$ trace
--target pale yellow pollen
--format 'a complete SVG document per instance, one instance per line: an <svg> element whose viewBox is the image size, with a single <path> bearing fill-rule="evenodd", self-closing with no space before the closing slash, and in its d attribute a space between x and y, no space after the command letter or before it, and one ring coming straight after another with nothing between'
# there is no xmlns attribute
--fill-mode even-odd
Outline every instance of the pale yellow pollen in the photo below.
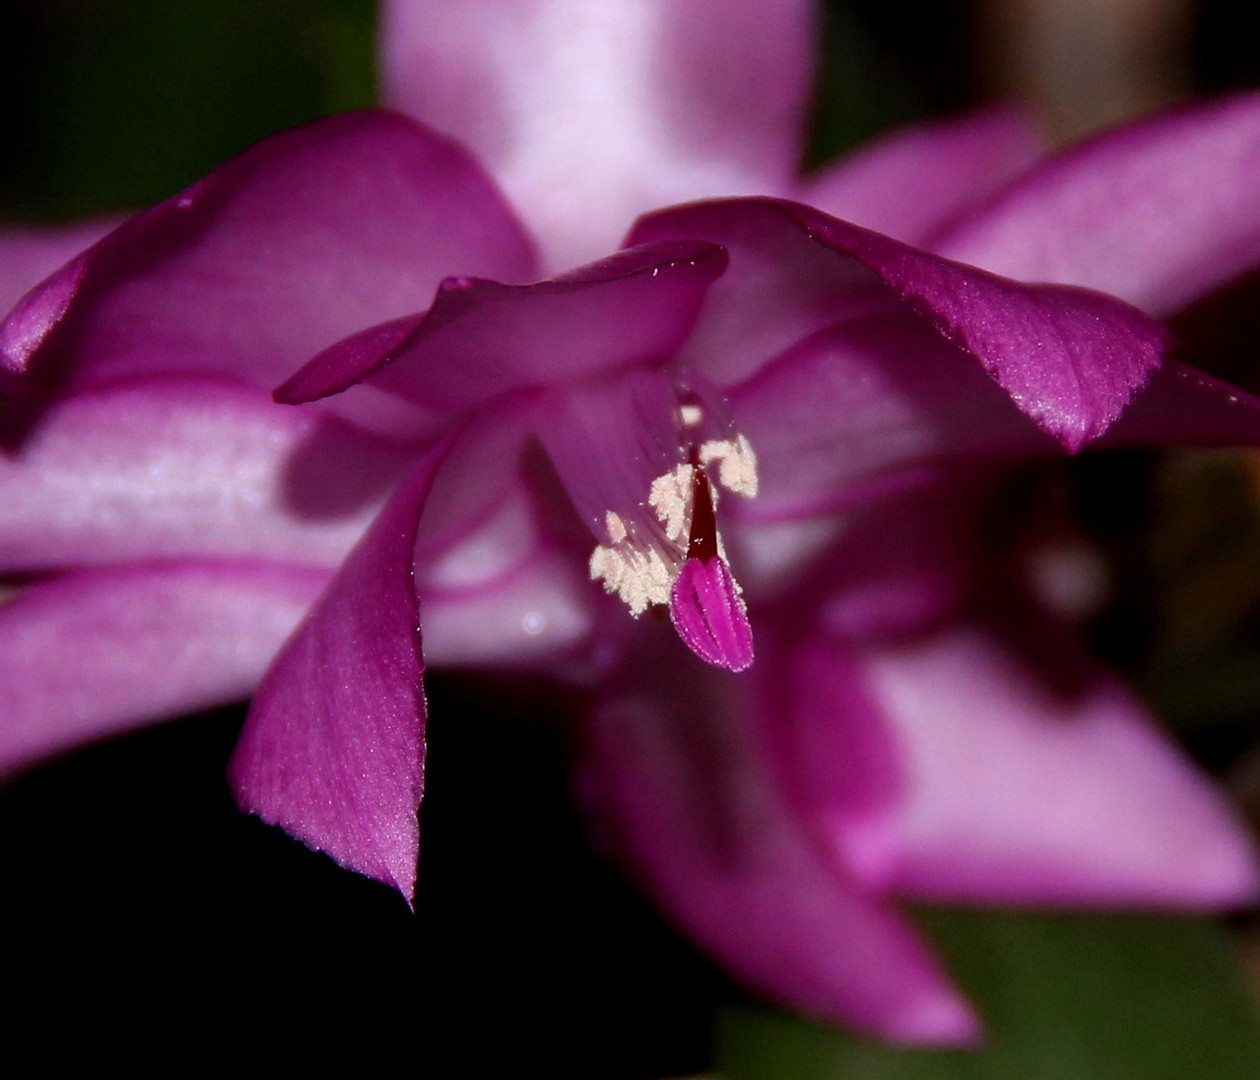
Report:
<svg viewBox="0 0 1260 1080"><path fill-rule="evenodd" d="M700 446L699 457L701 464L707 466L716 462L719 469L718 482L727 490L747 498L756 498L759 487L758 471L756 455L746 437L740 433L734 440L710 440Z"/></svg>
<svg viewBox="0 0 1260 1080"><path fill-rule="evenodd" d="M616 547L596 546L589 563L590 580L603 580L606 591L616 595L628 606L632 615L638 617L652 604L668 604L672 586L677 574L677 568L669 565L655 548L638 548L624 544Z"/></svg>
<svg viewBox="0 0 1260 1080"><path fill-rule="evenodd" d="M699 405L691 404L685 404L680 406L680 415L683 426L689 428L693 428L699 425L703 419L704 414L702 409Z"/></svg>
<svg viewBox="0 0 1260 1080"><path fill-rule="evenodd" d="M619 544L625 541L628 535L627 530L620 516L612 510L606 512L605 521L606 530L613 544Z"/></svg>
<svg viewBox="0 0 1260 1080"><path fill-rule="evenodd" d="M651 485L648 502L657 515L669 540L681 546L689 532L692 506L692 467L687 464L680 464L672 471L656 478Z"/></svg>

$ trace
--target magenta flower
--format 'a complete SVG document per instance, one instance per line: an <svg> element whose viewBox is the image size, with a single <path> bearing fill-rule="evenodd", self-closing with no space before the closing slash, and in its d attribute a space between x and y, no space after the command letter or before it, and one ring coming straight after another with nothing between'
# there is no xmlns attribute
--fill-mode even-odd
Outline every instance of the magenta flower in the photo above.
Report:
<svg viewBox="0 0 1260 1080"><path fill-rule="evenodd" d="M1018 123L991 117L900 138L802 189L792 180L808 25L799 3L582 5L520 1L477 20L477 5L395 4L387 10L387 61L395 103L475 149L538 236L543 263L489 177L462 146L394 113L347 115L271 139L106 238L26 296L0 331L6 366L16 380L48 378L0 468L5 570L33 576L0 611L0 643L13 684L2 748L10 763L96 733L244 694L262 677L231 771L240 803L347 866L413 893L422 779L425 666L531 667L588 683L596 694L578 786L601 830L674 919L751 986L800 1008L892 1039L958 1043L978 1033L973 1014L895 907L897 899L1214 908L1250 900L1257 880L1248 841L1208 785L1159 738L1129 694L1080 654L1032 585L1019 531L993 519L1000 493L1026 461L1100 443L1260 443L1260 402L1166 359L1161 317L1260 262L1247 180L1260 153L1260 100L1245 99L1136 126L1041 166L994 194L1031 153ZM616 254L555 274L615 247L625 221L661 202L745 194L646 215ZM75 670L67 674L58 641L74 642Z"/></svg>

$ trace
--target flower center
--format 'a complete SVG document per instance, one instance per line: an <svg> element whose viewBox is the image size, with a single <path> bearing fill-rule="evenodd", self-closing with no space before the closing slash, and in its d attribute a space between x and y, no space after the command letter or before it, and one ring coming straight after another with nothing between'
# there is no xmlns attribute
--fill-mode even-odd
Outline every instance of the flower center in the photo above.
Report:
<svg viewBox="0 0 1260 1080"><path fill-rule="evenodd" d="M604 516L609 543L596 546L589 563L591 580L602 581L607 592L619 596L636 618L652 605L669 605L672 621L684 641L705 661L739 671L752 663L751 637L740 588L730 572L716 514L720 489L751 499L758 491L757 458L746 437L738 434L729 439L713 439L685 447L687 460L652 481L645 501L657 520L629 521L610 509ZM697 428L703 415L698 405L684 405L679 412L684 430ZM709 476L716 468L716 487Z"/></svg>

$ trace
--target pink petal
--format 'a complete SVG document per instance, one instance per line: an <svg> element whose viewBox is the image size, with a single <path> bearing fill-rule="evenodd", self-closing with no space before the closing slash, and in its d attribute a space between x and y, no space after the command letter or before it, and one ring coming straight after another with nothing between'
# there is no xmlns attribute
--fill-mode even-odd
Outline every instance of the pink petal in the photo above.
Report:
<svg viewBox="0 0 1260 1080"><path fill-rule="evenodd" d="M808 644L798 685L811 686L816 674L847 665L862 672L856 689L870 704L857 714L798 708L798 772L835 768L837 792L856 767L843 752L828 758L818 753L829 727L871 723L871 713L881 718L896 768L889 768L887 749L881 751L883 792L871 793L858 816L838 800L825 811L839 852L871 886L930 901L1160 907L1210 909L1250 902L1259 882L1251 841L1207 780L1195 773L1156 731L1128 694L1057 640L1035 643L1023 634L1024 652L1007 629L971 621L910 641L854 651L837 640L820 636Z"/></svg>
<svg viewBox="0 0 1260 1080"><path fill-rule="evenodd" d="M562 391L553 391L542 404L536 431L578 516L601 542L606 542L606 511L613 510L628 522L637 521L650 535L662 534L655 513L647 507L652 481L680 464L684 456L678 425L678 398L673 383L673 373L646 370Z"/></svg>
<svg viewBox="0 0 1260 1080"><path fill-rule="evenodd" d="M783 521L854 507L924 481L961 462L992 464L1055 453L1058 448L968 356L907 311L892 311L852 319L807 338L728 393L738 427L757 450L762 482L758 499L735 509L743 522ZM1167 361L1099 442L1099 447L1156 445L1217 446L1260 445L1260 400L1185 366Z"/></svg>
<svg viewBox="0 0 1260 1080"><path fill-rule="evenodd" d="M507 390L532 385L550 385L642 362L664 363L689 333L710 283L723 272L727 261L720 247L683 241L649 245L620 253L550 281L527 286L505 286L495 282L461 278L445 280L427 313L366 330L320 354L275 391L278 400L297 403L337 393L370 374L371 382L431 408L447 412L460 412Z"/></svg>
<svg viewBox="0 0 1260 1080"><path fill-rule="evenodd" d="M1076 289L1025 285L939 258L791 202L761 199L714 202L668 210L641 220L630 239L639 242L685 236L725 245L731 252L731 268L705 308L704 319L681 359L723 384L737 381L793 342L824 326L887 306L892 297L923 315L944 336L972 354L1036 423L1073 451L1105 432L1160 362L1167 338L1159 324L1108 296ZM864 275L853 260L873 273Z"/></svg>
<svg viewBox="0 0 1260 1080"><path fill-rule="evenodd" d="M449 440L435 448L387 504L273 664L256 695L230 767L231 781L241 807L282 828L311 847L328 852L339 863L397 888L410 900L414 890L418 844L417 809L422 791L424 705L418 605L413 578L417 523L435 474L449 447Z"/></svg>
<svg viewBox="0 0 1260 1080"><path fill-rule="evenodd" d="M946 465L968 460L993 462L1056 452L1057 444L1028 419L967 353L947 341L912 313L901 310L854 318L811 336L729 391L739 430L746 435L758 453L762 488L757 500L740 508L740 518L760 520L807 516L861 504L904 485L921 481Z"/></svg>
<svg viewBox="0 0 1260 1080"><path fill-rule="evenodd" d="M590 548L589 536L579 536L575 552L573 535L585 532L555 488L554 478L528 440L553 417L533 394L525 394L485 407L471 420L441 466L426 503L416 546L416 589L421 599L425 661L431 665L496 665L517 670L568 662L592 634L593 608L600 598L584 571Z"/></svg>
<svg viewBox="0 0 1260 1080"><path fill-rule="evenodd" d="M86 248L97 241L115 226L116 222L93 221L81 224L59 227L9 227L0 232L0 310L7 311L30 289Z"/></svg>
<svg viewBox="0 0 1260 1080"><path fill-rule="evenodd" d="M9 571L164 557L262 557L333 567L365 529L389 488L412 458L408 449L366 434L319 412L274 405L256 390L221 379L171 375L139 379L87 390L49 405L17 445L0 453L0 568Z"/></svg>
<svg viewBox="0 0 1260 1080"><path fill-rule="evenodd" d="M957 468L934 475L932 481L891 487L841 511L807 520L819 534L793 535L804 522L759 520L752 502L729 535L758 625L779 620L801 627L810 626L810 614L824 597L827 625L838 634L856 641L886 642L924 634L957 617L972 598L976 582L990 576L1009 559L1009 536L1003 531L978 531L976 523L993 515L998 496L1009 492L1010 470ZM788 568L780 571L778 559L788 559Z"/></svg>
<svg viewBox="0 0 1260 1080"><path fill-rule="evenodd" d="M757 372L766 363L812 333L847 319L892 308L898 303L874 273L852 259L839 257L828 247L808 239L776 203L736 200L665 210L641 219L627 239L628 245L667 239L709 239L725 247L732 259L725 274L710 289L695 330L675 359L681 368L700 371L719 386L735 385Z"/></svg>
<svg viewBox="0 0 1260 1080"><path fill-rule="evenodd" d="M459 4L395 0L384 7L382 51L386 101L462 141L484 161L543 244L550 270L582 263L615 248L629 222L652 207L713 195L785 193L796 169L811 72L812 37L808 6L799 0L760 0L731 4L716 0L601 0L468 0Z"/></svg>
<svg viewBox="0 0 1260 1080"><path fill-rule="evenodd" d="M96 381L126 373L175 371L226 372L269 388L320 349L362 327L426 307L439 280L452 271L526 281L534 272L529 244L479 167L457 146L393 114L370 112L341 115L274 137L252 148L185 192L121 227L33 293L0 330L3 363L12 374L24 372L38 350L42 368L71 364L78 378Z"/></svg>
<svg viewBox="0 0 1260 1080"><path fill-rule="evenodd" d="M958 226L937 247L942 254L1015 278L1085 286L1113 294L1162 317L1260 263L1260 205L1254 197L1255 178L1260 168L1260 95L1250 94L1168 113L1112 131L1069 151L1025 177L1001 197Z"/></svg>
<svg viewBox="0 0 1260 1080"><path fill-rule="evenodd" d="M1153 376L1148 386L1125 411L1117 422L1100 442L1100 446L1169 445L1185 446L1228 447L1260 445L1260 399L1236 387L1213 378L1197 370L1175 362L1166 362Z"/></svg>
<svg viewBox="0 0 1260 1080"><path fill-rule="evenodd" d="M4 699L0 707L0 770L8 771L59 750L177 715L222 705L247 696L279 647L328 578L324 572L280 564L192 562L139 564L68 574L22 587L0 605L0 653L5 656Z"/></svg>
<svg viewBox="0 0 1260 1080"><path fill-rule="evenodd" d="M579 776L581 793L643 885L683 929L741 979L777 1001L900 1043L968 1043L978 1036L976 1020L916 936L894 911L868 896L790 808L767 768L752 695L729 675L705 667L674 643L666 643L662 652L644 660L628 690L606 700L590 721L588 753Z"/></svg>
<svg viewBox="0 0 1260 1080"><path fill-rule="evenodd" d="M598 598L581 562L565 551L549 547L544 538L530 536L513 550L514 563L490 580L458 587L449 581L443 589L425 583L421 609L426 661L431 667L492 667L514 671L541 670L553 676L560 666L578 672L578 652L590 642L594 628L593 606ZM474 542L484 541L482 534Z"/></svg>
<svg viewBox="0 0 1260 1080"><path fill-rule="evenodd" d="M907 242L930 248L933 237L960 215L980 207L1014 176L1028 167L1045 151L1044 141L1024 113L1006 109L988 110L952 120L916 126L894 132L806 181L799 190L798 200L832 215Z"/></svg>

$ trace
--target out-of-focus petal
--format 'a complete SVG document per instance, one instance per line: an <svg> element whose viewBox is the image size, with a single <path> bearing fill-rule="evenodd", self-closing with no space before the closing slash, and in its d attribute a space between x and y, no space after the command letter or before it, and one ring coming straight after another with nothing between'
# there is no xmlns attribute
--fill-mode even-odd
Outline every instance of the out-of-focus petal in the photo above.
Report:
<svg viewBox="0 0 1260 1080"><path fill-rule="evenodd" d="M1242 390L1180 363L1166 362L1152 377L1151 381L1099 442L1099 447L1147 445L1159 445L1215 447L1260 445L1260 399Z"/></svg>
<svg viewBox="0 0 1260 1080"><path fill-rule="evenodd" d="M49 405L18 444L0 452L0 568L7 572L166 557L273 557L282 561L334 566L357 539L413 455L406 448L366 434L319 412L274 405L255 390L223 379L173 376L139 379L87 390Z"/></svg>
<svg viewBox="0 0 1260 1080"><path fill-rule="evenodd" d="M83 224L59 227L9 226L0 231L0 310L7 312L27 291L98 240L116 226L117 222L92 221Z"/></svg>
<svg viewBox="0 0 1260 1080"><path fill-rule="evenodd" d="M798 200L832 215L915 245L930 248L932 239L958 216L975 209L1045 152L1044 142L1026 115L1014 109L987 110L957 119L898 130L802 183Z"/></svg>
<svg viewBox="0 0 1260 1080"><path fill-rule="evenodd" d="M827 809L838 849L871 887L938 901L1171 906L1209 909L1254 899L1258 874L1250 842L1215 790L1154 729L1127 692L1061 641L1033 643L1030 636L972 620L911 641L857 650L821 635L813 641L798 685L811 686L812 671L857 663L863 673L859 685L884 725L897 762L874 811L855 819L841 802ZM819 729L855 723L840 700L834 712L801 710L797 771L830 770L839 791L853 766L840 753L829 761L818 754ZM858 720L870 723L871 708Z"/></svg>
<svg viewBox="0 0 1260 1080"><path fill-rule="evenodd" d="M316 357L275 391L277 400L296 403L335 394L363 378L433 409L458 413L507 390L532 385L549 385L646 362L664 365L689 333L710 284L726 267L726 253L711 244L669 241L622 252L550 281L520 287L464 278L445 280L429 312L368 330L343 341Z"/></svg>
<svg viewBox="0 0 1260 1080"><path fill-rule="evenodd" d="M454 270L513 282L534 276L531 246L479 166L458 146L393 113L367 112L338 116L265 140L189 189L121 227L27 296L0 329L0 360L11 375L26 371L38 350L40 367L72 363L79 378L97 381L125 373L160 371L228 372L269 389L314 353L355 330L426 308L439 281Z"/></svg>
<svg viewBox="0 0 1260 1080"><path fill-rule="evenodd" d="M553 271L589 260L617 247L626 223L653 207L717 194L786 194L795 173L811 74L812 40L809 5L799 0L761 0L732 4L717 0L600 0L467 0L460 2L398 0L384 5L382 47L386 102L463 141L483 160L544 245L547 267Z"/></svg>
<svg viewBox="0 0 1260 1080"><path fill-rule="evenodd" d="M933 475L932 480L884 491L860 504L802 521L763 521L756 516L755 503L742 507L730 540L758 622L807 623L821 596L826 597L824 622L831 631L852 640L881 642L922 635L963 612L970 601L975 582L995 572L995 564L1008 555L1001 532L976 529L1011 483L1009 471L964 467ZM813 525L822 536L795 535L793 527ZM792 559L791 572L783 571L776 559Z"/></svg>
<svg viewBox="0 0 1260 1080"><path fill-rule="evenodd" d="M1254 196L1255 178L1260 170L1260 95L1250 94L1196 107L1186 108L1123 127L1070 150L1020 180L1002 196L951 231L936 248L947 256L1023 280L1058 282L1103 290L1163 318L1195 298L1260 263L1260 202Z"/></svg>
<svg viewBox="0 0 1260 1080"><path fill-rule="evenodd" d="M420 598L426 663L446 666L492 664L511 669L528 668L569 656L586 641L593 627L593 608L599 597L584 571L590 543L547 469L538 448L526 441L553 416L535 394L523 394L478 411L445 459L430 491L420 525L416 554L416 588Z"/></svg>
<svg viewBox="0 0 1260 1080"><path fill-rule="evenodd" d="M230 766L230 777L239 805L348 867L395 887L410 900L414 891L418 845L417 811L422 791L425 711L418 603L413 577L417 523L436 472L449 450L449 439L435 447L389 501L270 668L256 694Z"/></svg>
<svg viewBox="0 0 1260 1080"><path fill-rule="evenodd" d="M63 575L25 586L0 603L0 652L6 657L0 693L0 772L9 770L59 750L177 715L226 704L249 694L277 650L329 577L325 571L273 563L207 563L135 564Z"/></svg>
<svg viewBox="0 0 1260 1080"><path fill-rule="evenodd" d="M888 293L927 318L940 333L973 355L1025 413L1072 451L1104 432L1159 364L1166 344L1165 330L1140 312L1103 294L1065 287L1025 285L935 256L783 199L720 200L663 211L640 221L631 236L633 243L687 236L725 245L731 253L731 268L711 292L699 329L680 358L721 383L737 381L798 339L826 325L888 305ZM885 288L862 294L855 259Z"/></svg>
<svg viewBox="0 0 1260 1080"><path fill-rule="evenodd" d="M749 681L757 672L737 676L705 669L676 642L666 642L674 656L652 656L637 673L637 689L606 699L590 722L588 752L579 774L579 794L642 884L685 931L748 984L777 1000L889 1040L925 1043L965 1043L978 1036L976 1020L913 932L892 910L869 898L802 820L792 814L767 767ZM777 708L769 696L759 705Z"/></svg>
<svg viewBox="0 0 1260 1080"><path fill-rule="evenodd" d="M514 550L515 562L492 580L469 586L426 587L421 604L426 663L444 668L494 665L501 670L528 670L542 668L554 674L558 662L575 654L588 640L594 627L593 607L598 598L588 578L570 556L540 543L523 554Z"/></svg>

